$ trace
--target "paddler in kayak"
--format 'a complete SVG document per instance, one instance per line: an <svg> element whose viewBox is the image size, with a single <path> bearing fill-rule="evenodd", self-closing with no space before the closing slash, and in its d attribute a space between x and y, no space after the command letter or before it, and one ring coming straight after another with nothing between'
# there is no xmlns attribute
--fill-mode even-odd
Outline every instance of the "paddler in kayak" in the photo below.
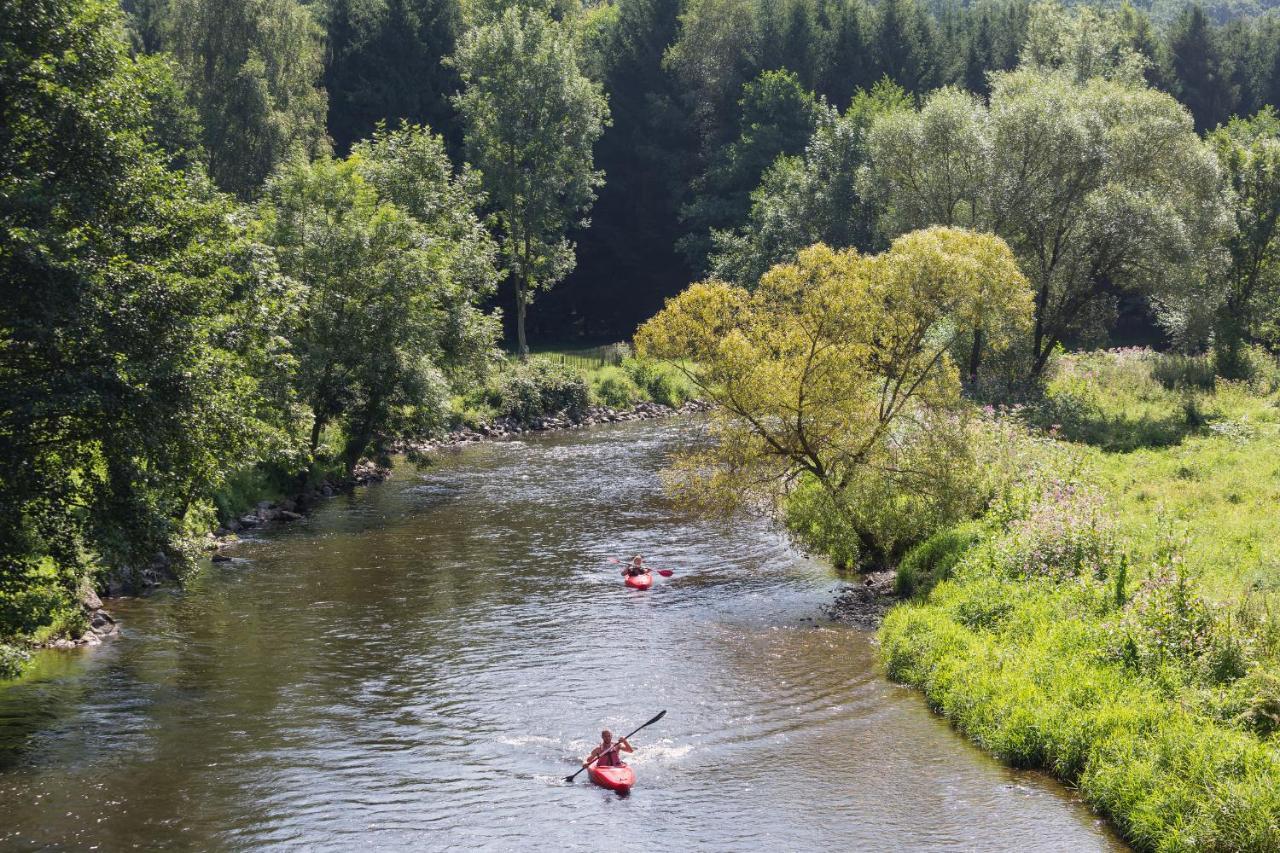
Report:
<svg viewBox="0 0 1280 853"><path fill-rule="evenodd" d="M643 575L647 575L651 573L651 569L643 564L643 558L639 555L634 555L622 570L623 577L637 577Z"/></svg>
<svg viewBox="0 0 1280 853"><path fill-rule="evenodd" d="M587 767L594 762L597 767L615 767L623 764L618 752L634 753L634 749L625 737L614 743L611 731L606 729L601 732L602 743L591 752L583 767Z"/></svg>

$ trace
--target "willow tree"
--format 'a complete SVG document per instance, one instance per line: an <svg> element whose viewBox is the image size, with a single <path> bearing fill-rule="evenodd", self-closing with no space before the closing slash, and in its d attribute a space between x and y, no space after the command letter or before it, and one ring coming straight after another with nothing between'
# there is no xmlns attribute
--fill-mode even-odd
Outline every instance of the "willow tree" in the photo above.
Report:
<svg viewBox="0 0 1280 853"><path fill-rule="evenodd" d="M607 101L599 85L582 74L573 34L538 10L512 6L493 21L466 33L453 60L465 85L455 102L464 120L468 159L482 171L484 188L496 210L502 249L514 284L518 346L521 357L527 358L526 313L536 291L551 288L571 271L575 263L574 247L566 235L570 227L587 225L585 216L604 177L594 166L592 149L608 121Z"/></svg>
<svg viewBox="0 0 1280 853"><path fill-rule="evenodd" d="M859 496L888 491L919 513L947 513L957 496L945 489L944 469L964 458L962 388L950 352L960 334L978 325L1008 332L991 336L988 345L1000 349L1031 322L1031 293L1009 249L1001 239L960 229L932 228L900 237L881 255L863 255L852 249L836 251L820 244L800 252L795 262L773 267L752 291L715 280L693 285L638 331L635 341L640 353L675 361L716 407L711 417L717 441L706 449L686 453L674 468L673 484L680 497L708 508L732 508L749 501L780 507L798 484L813 482L856 539L862 555L874 559L888 547L869 520L874 509Z"/></svg>
<svg viewBox="0 0 1280 853"><path fill-rule="evenodd" d="M1080 81L1072 69L1031 67L994 76L990 105L953 88L932 93L919 111L884 114L872 127L866 190L883 202L882 230L890 236L933 224L956 225L996 233L1009 243L1036 292L1035 321L1030 339L1022 343L1031 376L1038 376L1061 341L1105 330L1114 318L1117 288L1149 297L1173 333L1193 337L1204 327L1199 289L1209 268L1221 260L1219 246L1232 227L1213 152L1195 133L1190 116L1173 98L1120 76ZM975 374L983 348L975 341L970 369Z"/></svg>

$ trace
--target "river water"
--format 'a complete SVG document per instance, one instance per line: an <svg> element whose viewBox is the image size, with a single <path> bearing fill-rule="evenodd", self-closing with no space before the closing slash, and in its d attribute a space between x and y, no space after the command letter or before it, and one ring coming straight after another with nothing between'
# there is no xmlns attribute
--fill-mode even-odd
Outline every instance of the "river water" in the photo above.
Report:
<svg viewBox="0 0 1280 853"><path fill-rule="evenodd" d="M124 636L87 653L43 653L33 677L0 691L0 849L296 849L961 850L1122 850L1109 831L1068 792L1042 776L1002 768L929 713L919 695L885 681L877 666L873 633L827 621L821 612L837 584L827 567L800 555L766 527L751 521L713 522L682 515L664 500L657 472L674 449L694 437L695 423L671 419L480 446L454 453L424 472L403 465L389 482L331 501L307 520L256 535L237 547L235 562L208 567L184 589L113 603ZM637 786L626 798L563 778L602 726L625 732L664 708L666 719L635 737ZM636 553L677 572L647 592L628 591L606 558Z"/></svg>

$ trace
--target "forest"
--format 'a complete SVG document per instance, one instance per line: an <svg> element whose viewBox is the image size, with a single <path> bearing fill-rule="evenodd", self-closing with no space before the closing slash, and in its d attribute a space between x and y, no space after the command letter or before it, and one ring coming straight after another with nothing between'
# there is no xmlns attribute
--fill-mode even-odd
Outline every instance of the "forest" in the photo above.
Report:
<svg viewBox="0 0 1280 853"><path fill-rule="evenodd" d="M1280 620L1276 616L1272 477L1280 353L1280 14L1261 2L1114 4L828 0L11 0L0 24L0 329L0 678L19 673L36 647L84 633L96 590L126 589L158 562L180 577L211 549L211 535L261 502L353 480L362 468L454 430L580 418L593 406L710 404L708 443L679 451L664 478L677 503L702 517L759 509L840 570L891 573L897 602L880 632L887 674L923 690L933 708L998 757L1066 779L1140 849L1275 849L1280 771ZM610 357L579 370L571 351L605 345Z"/></svg>

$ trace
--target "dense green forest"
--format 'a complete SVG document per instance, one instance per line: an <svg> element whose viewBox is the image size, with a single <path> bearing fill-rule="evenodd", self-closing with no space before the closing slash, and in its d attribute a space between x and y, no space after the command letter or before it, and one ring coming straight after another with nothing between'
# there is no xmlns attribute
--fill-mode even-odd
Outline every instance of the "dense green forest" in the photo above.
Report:
<svg viewBox="0 0 1280 853"><path fill-rule="evenodd" d="M499 344L624 338L690 282L708 274L745 287L810 243L875 252L912 229L941 224L994 232L1008 242L1037 295L1032 331L997 349L1003 331L977 320L957 345L974 393L1002 399L1034 385L1056 349L1122 334L1193 350L1214 343L1223 373L1241 372L1246 345L1274 341L1275 132L1280 90L1280 19L1212 11L1067 8L1008 0L966 6L849 0L639 0L587 6L568 0L531 7L478 0L126 0L21 0L3 22L1 180L6 299L0 553L4 635L39 639L75 628L78 590L101 567L140 565L198 535L257 495L354 469L361 458L460 421L584 401L594 390L542 363L496 371ZM640 394L678 400L676 375L641 368L596 378L597 395L622 403Z"/></svg>
<svg viewBox="0 0 1280 853"><path fill-rule="evenodd" d="M258 502L350 480L362 463L459 426L579 415L593 403L714 401L711 446L682 456L667 474L676 497L710 511L768 507L799 541L844 567L897 568L898 594L914 601L890 614L884 633L888 669L1001 757L1070 779L1138 845L1152 849L1275 849L1280 766L1270 739L1280 726L1280 625L1274 615L1275 564L1258 552L1280 532L1239 518L1273 516L1274 490L1259 461L1273 456L1280 367L1280 17L1257 4L1094 6L995 0L967 5L909 0L544 0L12 0L0 22L0 329L0 676L16 672L32 645L83 632L93 589L158 561L189 565L216 529ZM630 340L615 347L620 363L585 372L530 350ZM1158 504L1191 529L1234 550L1181 541ZM1085 356L1079 349L1148 346Z"/></svg>
<svg viewBox="0 0 1280 853"><path fill-rule="evenodd" d="M572 231L577 263L529 316L530 335L560 342L584 336L598 342L623 338L674 294L713 266L714 231L728 231L745 222L759 178L780 154L801 155L816 127L846 110L856 94L887 78L914 97L951 84L986 96L989 72L1014 68L1025 45L1031 2L1002 0L969 4L900 0L786 0L782 2L654 0L595 4L564 0L541 5L575 43L579 63L606 95L612 120L594 146L595 167L605 175L586 227ZM450 60L467 32L508 4L487 0L322 0L309 4L280 0L269 3L124 0L131 48L141 54L173 57L173 72L194 115L208 170L219 187L244 199L254 198L270 172L296 145L312 155L330 145L339 155L373 133L379 121L423 124L442 136L453 160L484 168L464 145L463 66ZM1099 34L1118 30L1146 59L1145 78L1189 107L1201 132L1280 101L1280 33L1265 4L1186 5L1181 2L1112 7L1099 22ZM864 222L839 236L865 247L874 244L874 231ZM514 286L499 298L514 337Z"/></svg>

